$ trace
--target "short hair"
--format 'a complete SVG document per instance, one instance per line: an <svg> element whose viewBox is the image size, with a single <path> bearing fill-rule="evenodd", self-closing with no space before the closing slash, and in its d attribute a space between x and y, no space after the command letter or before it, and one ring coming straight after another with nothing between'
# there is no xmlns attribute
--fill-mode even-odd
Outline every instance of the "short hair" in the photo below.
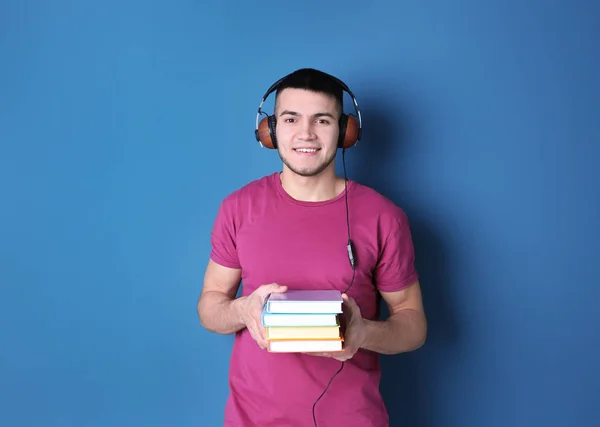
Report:
<svg viewBox="0 0 600 427"><path fill-rule="evenodd" d="M280 92L287 88L303 89L331 96L336 100L340 113L343 113L343 89L335 79L331 75L313 68L303 68L293 72L285 77L280 83L276 91L276 101Z"/></svg>

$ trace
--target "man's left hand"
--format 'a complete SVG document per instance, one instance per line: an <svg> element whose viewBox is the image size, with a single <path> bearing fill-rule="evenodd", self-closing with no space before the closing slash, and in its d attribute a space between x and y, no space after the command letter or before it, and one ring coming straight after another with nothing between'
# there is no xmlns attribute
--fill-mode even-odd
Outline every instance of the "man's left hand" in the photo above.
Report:
<svg viewBox="0 0 600 427"><path fill-rule="evenodd" d="M331 357L340 361L345 361L352 358L361 347L366 339L366 327L359 307L354 299L345 294L342 294L343 302L343 311L345 319L344 338L344 342L343 351L331 352L314 352L305 354L327 357Z"/></svg>

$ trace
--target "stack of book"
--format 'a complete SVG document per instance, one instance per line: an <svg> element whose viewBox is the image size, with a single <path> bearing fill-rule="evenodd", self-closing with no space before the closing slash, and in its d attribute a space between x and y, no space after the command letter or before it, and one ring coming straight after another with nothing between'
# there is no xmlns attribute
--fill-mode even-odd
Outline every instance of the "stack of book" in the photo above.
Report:
<svg viewBox="0 0 600 427"><path fill-rule="evenodd" d="M266 330L266 336L268 344L267 351L281 353L314 352L330 352L343 350L343 337L340 327L340 317L343 301L340 292L335 290L288 290L287 292L270 294L265 303L262 314L262 323Z"/></svg>

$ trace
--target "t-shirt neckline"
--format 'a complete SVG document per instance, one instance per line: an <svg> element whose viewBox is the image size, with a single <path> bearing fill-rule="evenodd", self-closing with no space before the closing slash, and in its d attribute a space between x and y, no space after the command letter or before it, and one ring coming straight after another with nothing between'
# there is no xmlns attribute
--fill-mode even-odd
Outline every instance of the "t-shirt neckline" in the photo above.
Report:
<svg viewBox="0 0 600 427"><path fill-rule="evenodd" d="M305 201L299 200L294 198L285 191L281 182L280 176L282 172L276 172L271 175L271 179L274 186L279 194L283 199L287 201L301 206L312 207L318 207L323 206L334 203L344 198L346 192L350 193L351 190L354 186L354 181L350 180L347 181L346 189L339 194L333 198L327 200L319 201Z"/></svg>

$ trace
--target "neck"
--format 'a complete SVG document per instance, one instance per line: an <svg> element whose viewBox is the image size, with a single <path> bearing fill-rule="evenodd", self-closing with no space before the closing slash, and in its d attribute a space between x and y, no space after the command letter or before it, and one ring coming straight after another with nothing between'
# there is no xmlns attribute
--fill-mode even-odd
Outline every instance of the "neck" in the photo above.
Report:
<svg viewBox="0 0 600 427"><path fill-rule="evenodd" d="M285 166L280 176L281 183L285 191L293 198L300 201L316 202L329 200L334 198L344 191L344 182L343 178L336 175L334 169L329 169L316 176L305 177L296 174L287 168Z"/></svg>

